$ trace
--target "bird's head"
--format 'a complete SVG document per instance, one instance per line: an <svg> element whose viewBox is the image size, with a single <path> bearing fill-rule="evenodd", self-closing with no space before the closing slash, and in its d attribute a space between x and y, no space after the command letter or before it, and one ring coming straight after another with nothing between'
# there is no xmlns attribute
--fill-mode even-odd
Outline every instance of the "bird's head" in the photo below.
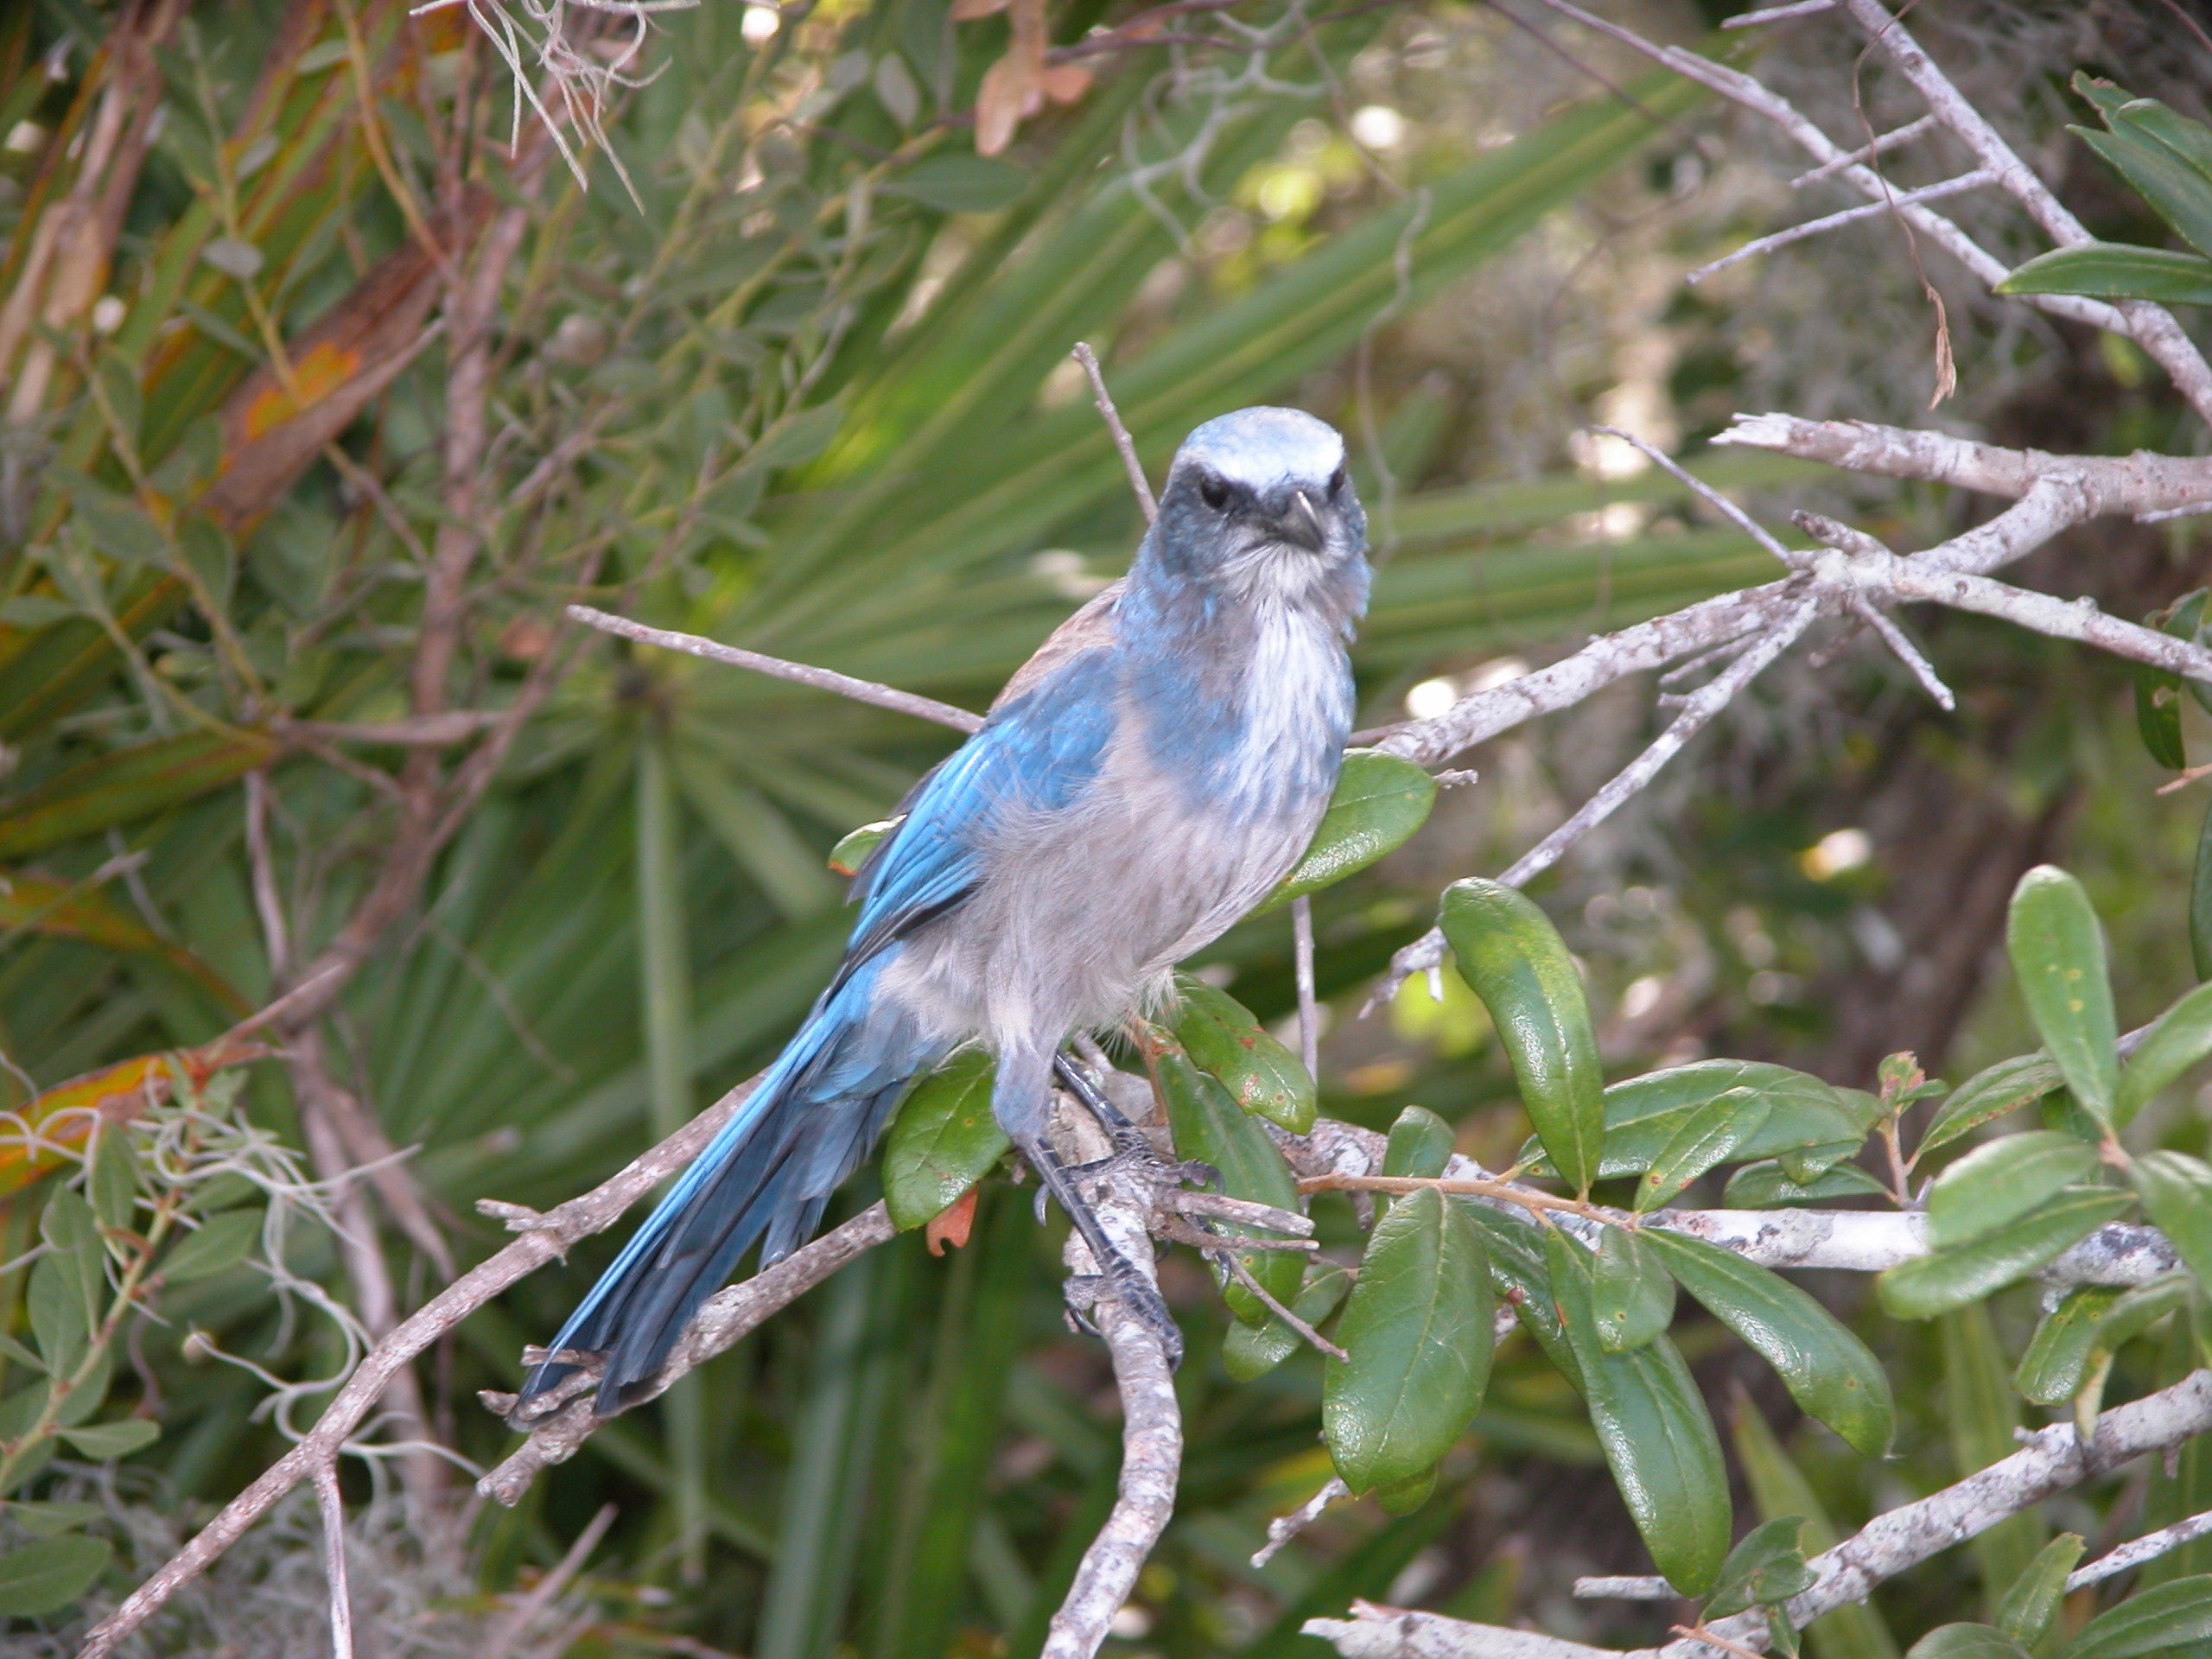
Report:
<svg viewBox="0 0 2212 1659"><path fill-rule="evenodd" d="M1299 410L1259 405L1208 420L1191 433L1174 456L1162 494L1154 538L1161 564L1179 574L1225 588L1241 597L1299 601L1324 593L1343 594L1355 612L1364 601L1366 518L1348 476L1344 441L1332 426Z"/></svg>

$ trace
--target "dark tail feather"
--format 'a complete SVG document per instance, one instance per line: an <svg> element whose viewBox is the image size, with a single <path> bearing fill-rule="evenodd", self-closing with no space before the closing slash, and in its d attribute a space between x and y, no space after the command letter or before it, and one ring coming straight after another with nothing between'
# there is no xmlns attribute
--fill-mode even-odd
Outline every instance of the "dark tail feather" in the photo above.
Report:
<svg viewBox="0 0 2212 1659"><path fill-rule="evenodd" d="M637 1402L696 1309L726 1281L747 1249L760 1238L762 1266L779 1260L811 1236L830 1195L868 1152L911 1082L940 1057L940 1046L923 1039L902 1014L871 1007L881 958L832 990L739 1111L685 1171L564 1325L549 1350L604 1354L596 1410L607 1416ZM550 1360L534 1368L520 1395L515 1417L577 1368Z"/></svg>

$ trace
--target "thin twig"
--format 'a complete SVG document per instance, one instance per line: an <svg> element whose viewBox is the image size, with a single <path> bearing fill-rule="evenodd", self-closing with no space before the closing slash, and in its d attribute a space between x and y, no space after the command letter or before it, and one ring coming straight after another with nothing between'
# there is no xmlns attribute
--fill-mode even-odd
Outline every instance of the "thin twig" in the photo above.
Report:
<svg viewBox="0 0 2212 1659"><path fill-rule="evenodd" d="M1157 521L1157 504L1132 439L1107 389L1097 358L1087 342L1077 342L1071 354L1082 367L1090 384L1095 405L1106 424L1123 464L1129 482L1148 525Z"/></svg>
<svg viewBox="0 0 2212 1659"><path fill-rule="evenodd" d="M1347 1351L1321 1335L1317 1330L1274 1296L1250 1272L1231 1250L1219 1255L1232 1276L1273 1314L1313 1347L1338 1360L1349 1360Z"/></svg>
<svg viewBox="0 0 2212 1659"><path fill-rule="evenodd" d="M620 1513L618 1505L611 1502L602 1505L556 1566L517 1600L512 1610L486 1636L480 1659L506 1659L532 1625L556 1601L588 1560Z"/></svg>
<svg viewBox="0 0 2212 1659"><path fill-rule="evenodd" d="M972 734L982 725L982 717L963 709L829 670L795 663L683 632L652 627L580 604L567 606L566 615L603 632L820 690Z"/></svg>
<svg viewBox="0 0 2212 1659"><path fill-rule="evenodd" d="M1313 1522L1333 1500L1350 1496L1350 1489L1340 1477L1332 1475L1319 1491L1296 1510L1269 1522L1267 1531L1267 1542L1249 1558L1251 1566L1256 1569L1264 1567L1275 1554Z"/></svg>
<svg viewBox="0 0 2212 1659"><path fill-rule="evenodd" d="M1692 285L1747 259L1854 222L1893 213L1897 208L1939 200L1994 184L1995 176L1985 169L1976 169L1967 174L1899 194L1889 200L1864 204L1760 237L1724 256L1688 273L1684 280Z"/></svg>
<svg viewBox="0 0 2212 1659"><path fill-rule="evenodd" d="M2104 1580L2212 1533L2212 1510L2208 1510L2138 1538L2109 1552L2104 1556L2075 1570L2068 1579L2064 1586L2068 1593Z"/></svg>
<svg viewBox="0 0 2212 1659"><path fill-rule="evenodd" d="M1807 562L1804 553L1786 547L1739 505L1706 482L1687 471L1661 449L1633 433L1611 425L1593 424L1590 429L1627 443L1665 471L1745 532L1787 568L1797 570Z"/></svg>
<svg viewBox="0 0 2212 1659"><path fill-rule="evenodd" d="M1821 164L1791 179L1789 185L1794 190L1830 177L1847 168L1887 153L1919 137L1940 124L1933 114L1923 116L1877 137L1872 142Z"/></svg>
<svg viewBox="0 0 2212 1659"><path fill-rule="evenodd" d="M1783 4L1740 14L1724 19L1719 26L1724 29L1742 29L1815 15L1832 10L1837 0L1792 0L1792 3Z"/></svg>
<svg viewBox="0 0 2212 1659"><path fill-rule="evenodd" d="M316 1463L312 1478L321 1519L333 1659L353 1659L353 1620L346 1550L344 1508L334 1460L327 1459Z"/></svg>

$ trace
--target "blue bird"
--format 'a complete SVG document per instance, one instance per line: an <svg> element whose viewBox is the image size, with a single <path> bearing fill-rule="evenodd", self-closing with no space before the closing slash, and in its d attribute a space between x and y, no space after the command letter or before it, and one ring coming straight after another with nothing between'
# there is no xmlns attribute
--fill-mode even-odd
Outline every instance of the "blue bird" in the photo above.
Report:
<svg viewBox="0 0 2212 1659"><path fill-rule="evenodd" d="M1364 514L1347 479L1343 439L1326 423L1294 410L1255 406L1205 422L1180 447L1129 573L1072 615L1006 684L980 729L913 790L902 817L855 879L859 913L843 962L802 1027L738 1111L668 1192L563 1328L549 1351L603 1355L596 1409L610 1414L642 1396L689 1319L757 1239L765 1267L810 1238L832 1192L865 1156L909 1087L961 1045L981 1044L996 1057L993 1114L1083 1233L1116 1288L1179 1356L1179 1338L1156 1294L1114 1249L1045 1140L1056 1059L1073 1033L1116 1029L1135 1012L1170 1004L1172 965L1216 938L1276 886L1306 848L1332 792L1355 706L1347 642L1368 599ZM528 1377L515 1418L577 1367L550 1358Z"/></svg>

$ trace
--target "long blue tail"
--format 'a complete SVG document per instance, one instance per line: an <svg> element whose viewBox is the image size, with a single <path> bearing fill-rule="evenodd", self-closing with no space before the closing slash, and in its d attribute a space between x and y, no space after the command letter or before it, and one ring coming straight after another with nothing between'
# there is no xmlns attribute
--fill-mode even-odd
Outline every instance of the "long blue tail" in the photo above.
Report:
<svg viewBox="0 0 2212 1659"><path fill-rule="evenodd" d="M693 1313L727 1280L747 1247L760 1238L763 1267L781 1259L810 1237L831 1193L867 1154L910 1083L941 1058L944 1046L924 1037L900 1009L875 1007L874 987L895 949L869 961L828 992L739 1111L683 1173L563 1326L548 1351L570 1350L606 1355L596 1407L602 1416L628 1407L660 1367ZM549 1361L535 1368L520 1394L518 1411L576 1369Z"/></svg>

